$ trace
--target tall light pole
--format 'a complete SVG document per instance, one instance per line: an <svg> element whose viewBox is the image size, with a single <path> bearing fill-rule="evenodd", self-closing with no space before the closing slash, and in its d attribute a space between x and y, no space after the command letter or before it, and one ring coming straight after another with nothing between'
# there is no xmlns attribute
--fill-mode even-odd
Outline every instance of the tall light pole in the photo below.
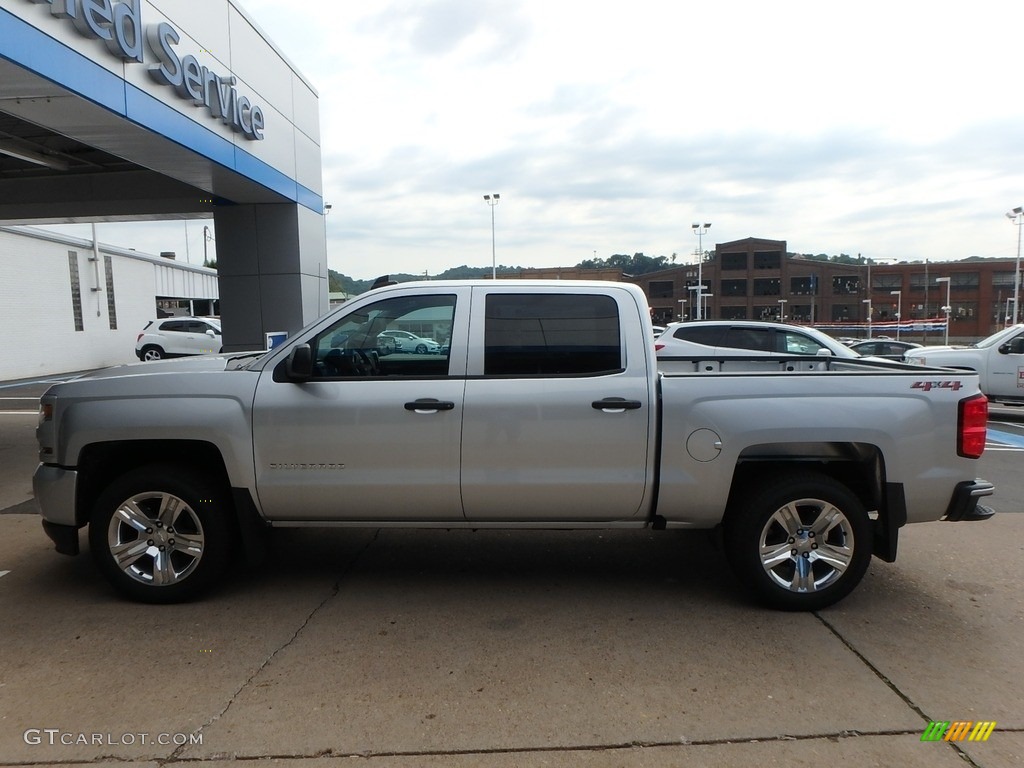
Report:
<svg viewBox="0 0 1024 768"><path fill-rule="evenodd" d="M1021 226L1024 221L1024 207L1016 207L1005 214L1018 228L1018 235L1017 252L1015 265L1013 303L1014 301L1013 320L1013 324L1018 323L1018 305L1020 281L1021 237Z"/></svg>
<svg viewBox="0 0 1024 768"><path fill-rule="evenodd" d="M896 333L896 340L898 341L900 337L901 306L902 294L902 290L897 290L895 291L890 291L891 295L895 295L898 299L898 303L896 315L897 324Z"/></svg>
<svg viewBox="0 0 1024 768"><path fill-rule="evenodd" d="M496 279L496 266L495 243L495 218L494 209L500 200L500 194L495 193L482 196L491 209L492 239L492 279Z"/></svg>
<svg viewBox="0 0 1024 768"><path fill-rule="evenodd" d="M702 269L704 254L702 244L703 235L709 230L711 223L705 223L702 225L698 223L691 224L693 232L698 236L698 284L702 286L701 291L705 289L703 285ZM704 319L702 306L704 302L698 302L698 314L697 319L700 320Z"/></svg>
<svg viewBox="0 0 1024 768"><path fill-rule="evenodd" d="M951 316L951 298L950 294L951 282L951 276L936 278L936 283L945 283L947 288L945 305L943 308L946 320L945 337L944 343L948 346L949 342L949 327Z"/></svg>

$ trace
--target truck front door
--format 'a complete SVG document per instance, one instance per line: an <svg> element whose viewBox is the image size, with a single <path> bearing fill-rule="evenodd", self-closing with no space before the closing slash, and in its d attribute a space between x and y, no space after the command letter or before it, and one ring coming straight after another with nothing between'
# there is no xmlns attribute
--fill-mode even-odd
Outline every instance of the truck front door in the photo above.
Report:
<svg viewBox="0 0 1024 768"><path fill-rule="evenodd" d="M315 360L312 380L296 383L283 378L279 369L262 373L253 410L254 455L258 496L264 513L269 519L297 521L463 520L459 483L459 452L465 378L465 344L447 345L437 354L420 355L410 350L397 350L377 338L384 330L403 329L440 339L465 339L465 322L457 312L461 293L468 300L468 289L455 289L446 294L412 292L359 305L308 339Z"/></svg>
<svg viewBox="0 0 1024 768"><path fill-rule="evenodd" d="M989 366L987 371L988 381L983 384L986 393L997 397L1024 398L1024 331L1002 343L988 353Z"/></svg>

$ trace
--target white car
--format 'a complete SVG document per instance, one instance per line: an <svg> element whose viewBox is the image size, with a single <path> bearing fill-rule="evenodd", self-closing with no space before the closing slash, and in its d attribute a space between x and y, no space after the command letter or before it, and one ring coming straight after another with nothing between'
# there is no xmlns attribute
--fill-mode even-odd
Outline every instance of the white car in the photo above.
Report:
<svg viewBox="0 0 1024 768"><path fill-rule="evenodd" d="M794 355L827 356L849 359L860 358L858 354L828 335L809 327L795 326L780 323L755 321L690 321L670 324L654 344L659 358L673 357L768 356L790 356Z"/></svg>
<svg viewBox="0 0 1024 768"><path fill-rule="evenodd" d="M401 352L413 352L419 354L435 354L440 352L440 344L432 339L417 336L411 332L400 330L386 330L378 334L378 338L382 337L394 340L396 351Z"/></svg>
<svg viewBox="0 0 1024 768"><path fill-rule="evenodd" d="M174 317L149 321L137 337L135 353L141 361L150 361L179 356L219 353L222 348L222 330L219 320L208 318L182 317Z"/></svg>

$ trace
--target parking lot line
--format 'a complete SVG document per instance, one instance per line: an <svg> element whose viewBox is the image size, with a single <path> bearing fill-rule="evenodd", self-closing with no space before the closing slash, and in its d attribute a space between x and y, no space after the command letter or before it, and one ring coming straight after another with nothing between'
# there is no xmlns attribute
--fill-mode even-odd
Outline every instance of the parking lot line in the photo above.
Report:
<svg viewBox="0 0 1024 768"><path fill-rule="evenodd" d="M1011 446L1017 448L1024 448L1024 436L989 428L987 432L988 436L988 440L997 444L1007 446Z"/></svg>

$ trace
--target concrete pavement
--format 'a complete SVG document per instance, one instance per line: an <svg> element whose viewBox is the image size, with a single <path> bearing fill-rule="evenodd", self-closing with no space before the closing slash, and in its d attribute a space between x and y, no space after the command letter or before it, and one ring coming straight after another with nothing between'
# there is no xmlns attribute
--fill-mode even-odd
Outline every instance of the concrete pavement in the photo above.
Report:
<svg viewBox="0 0 1024 768"><path fill-rule="evenodd" d="M0 674L0 765L294 765L387 768L510 766L933 766L999 768L1024 764L1024 641L1021 637L1024 518L1016 452L987 453L978 472L997 483L997 518L982 524L926 524L904 529L897 564L875 562L859 589L842 604L814 616L770 613L744 603L723 558L707 537L669 532L280 531L274 538L275 559L258 572L240 571L224 590L192 606L147 607L119 601L107 590L87 556L68 558L54 554L31 509L35 405L11 401L0 419ZM921 734L930 720L997 721L997 729L985 743L922 743ZM31 387L0 392L5 398L39 396Z"/></svg>
<svg viewBox="0 0 1024 768"><path fill-rule="evenodd" d="M144 607L114 598L85 557L65 558L51 551L35 517L9 513L0 519L0 601L0 763L7 765L240 763L411 768L421 766L695 766L797 765L1014 767L1024 762L1024 641L1021 637L1024 515L1005 515L981 524L928 523L907 528L897 564L874 563L861 588L840 605L816 615L771 613L744 603L721 555L706 536L671 532L282 531L275 539L273 563L258 572L239 572L226 588L196 605ZM921 734L930 720L997 721L997 729L985 743L922 743Z"/></svg>

